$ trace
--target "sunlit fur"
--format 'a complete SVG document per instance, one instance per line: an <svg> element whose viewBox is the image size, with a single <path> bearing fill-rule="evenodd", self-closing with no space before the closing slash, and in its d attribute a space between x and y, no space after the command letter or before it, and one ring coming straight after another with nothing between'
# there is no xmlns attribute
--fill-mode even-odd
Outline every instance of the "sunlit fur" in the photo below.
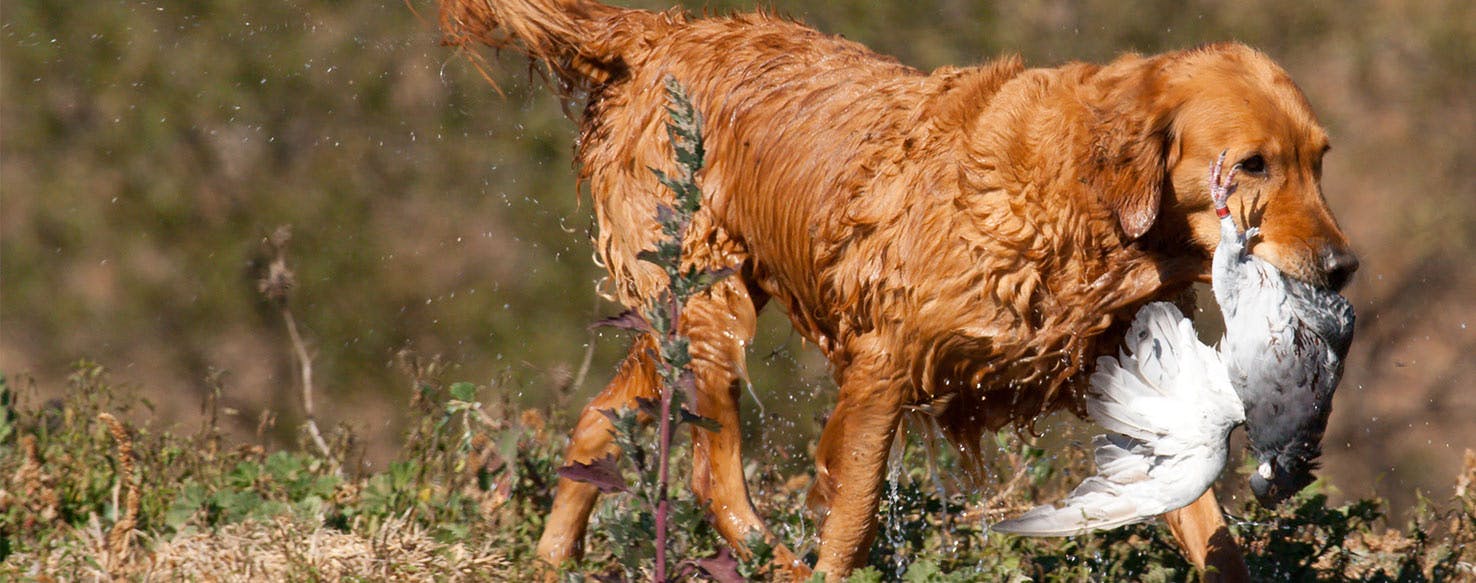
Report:
<svg viewBox="0 0 1476 583"><path fill-rule="evenodd" d="M1227 148L1232 160L1259 151L1269 163L1267 177L1245 176L1232 210L1264 234L1253 250L1296 277L1323 282L1323 258L1348 246L1318 191L1319 167L1327 139L1298 90L1269 58L1241 45L1225 44L1149 57L1126 55L1107 65L1077 64L1027 70L1016 56L973 67L918 71L849 41L762 13L695 19L682 13L623 10L580 0L444 0L441 21L451 44L482 43L519 50L547 65L562 88L588 91L578 149L580 176L592 193L599 227L595 250L609 272L608 292L626 306L644 305L666 283L659 269L637 257L657 239L656 207L671 198L648 169L671 169L663 79L671 74L690 92L703 116L709 163L699 178L706 198L684 246L693 266L738 268L739 274L693 302L683 324L697 354L699 412L725 423L722 432L694 434L695 491L713 505L717 526L735 544L762 527L743 485L732 383L739 378L756 311L772 298L785 308L796 328L829 358L841 394L820 441L812 503L825 519L818 570L840 574L863 562L876 526L875 508L886 454L904 405L930 404L948 434L971 456L983 431L1028 423L1052 409L1078 407L1094 357L1115 350L1135 309L1150 300L1174 297L1196 279L1204 280L1219 232L1203 176L1211 161ZM576 552L595 493L584 485L564 481L539 550L552 562ZM611 449L594 403L581 418L568 457L582 461ZM622 373L596 402L603 408L648 394L654 384ZM1204 532L1183 543L1200 563L1219 514L1200 509L1180 532ZM624 370L637 370L648 353L633 350Z"/></svg>

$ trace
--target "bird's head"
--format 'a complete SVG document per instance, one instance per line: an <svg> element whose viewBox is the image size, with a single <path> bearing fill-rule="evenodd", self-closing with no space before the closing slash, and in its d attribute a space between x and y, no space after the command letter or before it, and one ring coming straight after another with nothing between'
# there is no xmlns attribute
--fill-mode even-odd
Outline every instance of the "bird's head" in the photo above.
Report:
<svg viewBox="0 0 1476 583"><path fill-rule="evenodd" d="M1317 469L1316 455L1306 455L1290 452L1267 452L1256 456L1260 463L1250 478L1250 485L1253 493L1259 503L1268 508L1274 508L1282 502L1315 481L1313 470Z"/></svg>

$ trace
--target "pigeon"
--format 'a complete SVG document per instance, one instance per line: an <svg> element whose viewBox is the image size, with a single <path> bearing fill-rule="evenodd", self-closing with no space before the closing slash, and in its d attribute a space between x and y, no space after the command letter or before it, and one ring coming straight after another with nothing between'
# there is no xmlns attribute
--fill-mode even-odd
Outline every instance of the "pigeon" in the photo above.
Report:
<svg viewBox="0 0 1476 583"><path fill-rule="evenodd" d="M1170 302L1149 303L1137 313L1127 333L1125 351L1098 359L1086 405L1091 418L1113 433L1094 437L1094 457L1099 473L1085 480L1058 506L1044 505L990 527L992 531L1031 536L1070 536L1137 523L1190 504L1207 491L1227 462L1229 432L1244 419L1244 410L1217 351L1199 341L1191 322Z"/></svg>
<svg viewBox="0 0 1476 583"><path fill-rule="evenodd" d="M1244 405L1249 446L1259 466L1250 478L1252 492L1263 506L1274 507L1312 482L1321 450L1320 444L1331 410L1331 404L1353 336L1355 313L1350 303L1340 294L1288 277L1264 260L1250 253L1248 247L1259 231L1253 227L1240 233L1225 204L1236 188L1233 180L1239 165L1223 173L1224 153L1211 168L1210 189L1222 231L1212 262L1213 292L1224 316L1226 333L1219 349L1231 383Z"/></svg>

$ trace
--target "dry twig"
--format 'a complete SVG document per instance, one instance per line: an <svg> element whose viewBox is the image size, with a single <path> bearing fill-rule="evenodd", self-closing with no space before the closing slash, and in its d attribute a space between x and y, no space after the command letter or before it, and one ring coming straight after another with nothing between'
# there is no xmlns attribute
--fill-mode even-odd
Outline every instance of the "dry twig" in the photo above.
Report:
<svg viewBox="0 0 1476 583"><path fill-rule="evenodd" d="M333 465L335 474L342 472L332 450L323 438L316 421L313 393L313 365L312 358L301 335L288 302L289 292L295 284L295 276L286 263L286 247L291 238L291 226L281 226L276 229L268 239L274 254L265 277L258 281L258 290L270 301L277 306L285 324L298 368L301 390L301 398L307 430L312 441L323 456Z"/></svg>

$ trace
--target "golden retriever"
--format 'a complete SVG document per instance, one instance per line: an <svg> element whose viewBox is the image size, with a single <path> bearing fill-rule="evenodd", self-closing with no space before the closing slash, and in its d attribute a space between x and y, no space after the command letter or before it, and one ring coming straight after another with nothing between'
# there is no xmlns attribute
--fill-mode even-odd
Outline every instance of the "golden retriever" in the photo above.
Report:
<svg viewBox="0 0 1476 583"><path fill-rule="evenodd" d="M1191 282L1208 279L1208 259L1219 235L1204 175L1214 158L1227 149L1243 176L1231 207L1242 224L1261 227L1253 252L1295 277L1331 288L1342 287L1358 264L1320 192L1321 161L1329 143L1300 90L1269 57L1239 44L1222 44L1153 56L1125 55L1106 65L1073 63L1053 68L1026 68L1016 56L973 67L919 71L853 43L765 13L708 18L617 8L586 0L442 0L441 21L448 44L512 47L549 66L562 90L587 91L577 157L595 202L599 231L595 242L615 296L628 307L642 307L667 284L661 271L637 257L659 237L655 209L671 197L648 168L671 169L663 79L670 74L688 89L706 121L707 166L699 177L705 200L683 245L693 267L737 269L737 273L688 304L682 326L692 343L700 414L720 422L720 432L694 431L692 489L711 508L718 530L739 550L750 533L769 534L749 499L741 467L737 381L758 312L772 299L783 306L796 328L828 357L839 391L838 403L822 433L810 503L822 519L817 570L837 577L863 564L874 535L885 460L905 406L931 403L952 440L975 454L981 434L1062 408L1078 410L1094 357L1116 349L1129 317L1145 302L1180 296ZM615 450L602 409L625 406L658 390L648 338L638 338L610 386L583 410L567 453L568 461L587 461ZM1166 518L1192 562L1243 579L1245 566L1212 493ZM562 479L538 551L552 564L578 553L597 491L589 485Z"/></svg>

